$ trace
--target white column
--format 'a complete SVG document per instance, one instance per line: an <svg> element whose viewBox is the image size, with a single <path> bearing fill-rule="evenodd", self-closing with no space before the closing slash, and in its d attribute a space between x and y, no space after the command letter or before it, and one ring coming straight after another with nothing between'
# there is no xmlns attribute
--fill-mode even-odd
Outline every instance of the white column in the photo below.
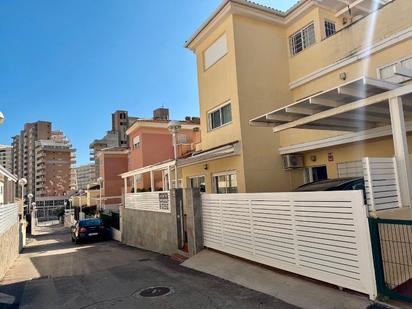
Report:
<svg viewBox="0 0 412 309"><path fill-rule="evenodd" d="M170 191L172 186L171 185L171 169L169 165L168 168L168 190Z"/></svg>
<svg viewBox="0 0 412 309"><path fill-rule="evenodd" d="M124 193L126 196L127 192L127 177L125 177L124 180Z"/></svg>
<svg viewBox="0 0 412 309"><path fill-rule="evenodd" d="M134 175L133 177L133 181L134 191L136 194L137 190L137 178L136 180L137 175Z"/></svg>
<svg viewBox="0 0 412 309"><path fill-rule="evenodd" d="M398 172L399 180L399 184L402 202L402 206L412 206L411 202L412 198L411 192L412 176L410 165L406 131L405 127L405 123L403 110L402 101L401 97L390 98L389 102L391 121L392 132L394 144L395 156Z"/></svg>
<svg viewBox="0 0 412 309"><path fill-rule="evenodd" d="M153 192L155 191L154 184L154 173L152 169L150 172L151 189L152 193Z"/></svg>

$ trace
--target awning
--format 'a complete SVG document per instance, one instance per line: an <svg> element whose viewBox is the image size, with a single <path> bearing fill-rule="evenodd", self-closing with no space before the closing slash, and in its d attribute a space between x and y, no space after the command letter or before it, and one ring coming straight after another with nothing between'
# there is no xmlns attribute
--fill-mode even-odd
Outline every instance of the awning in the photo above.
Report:
<svg viewBox="0 0 412 309"><path fill-rule="evenodd" d="M178 167L182 167L209 161L223 158L231 156L240 155L241 151L240 142L236 141L231 143L207 150L198 152L187 158L179 159L177 163Z"/></svg>
<svg viewBox="0 0 412 309"><path fill-rule="evenodd" d="M277 132L292 128L324 130L357 132L378 127L390 125L391 120L388 102L391 98L401 97L403 102L405 120L412 120L412 85L402 85L371 78L364 77L357 80L349 82L340 86L314 95L273 111L250 120L250 125L257 126L269 126L273 127L273 131Z"/></svg>

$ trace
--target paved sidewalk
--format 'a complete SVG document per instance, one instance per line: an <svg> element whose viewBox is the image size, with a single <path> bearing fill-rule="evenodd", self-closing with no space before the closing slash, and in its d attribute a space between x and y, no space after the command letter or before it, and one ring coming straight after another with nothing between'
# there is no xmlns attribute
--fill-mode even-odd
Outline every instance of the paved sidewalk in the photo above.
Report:
<svg viewBox="0 0 412 309"><path fill-rule="evenodd" d="M273 296L286 302L302 308L313 309L363 309L368 307L371 303L366 296L345 292L320 283L316 283L300 277L270 270L251 263L210 250L203 250L198 254L184 262L183 266L210 274L241 285L248 288Z"/></svg>

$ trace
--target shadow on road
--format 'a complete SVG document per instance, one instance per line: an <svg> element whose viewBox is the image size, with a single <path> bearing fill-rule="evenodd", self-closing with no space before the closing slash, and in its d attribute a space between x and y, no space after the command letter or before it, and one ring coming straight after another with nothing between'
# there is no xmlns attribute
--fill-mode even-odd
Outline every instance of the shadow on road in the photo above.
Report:
<svg viewBox="0 0 412 309"><path fill-rule="evenodd" d="M42 235L35 236L32 241L20 256L1 283L0 292L16 297L13 305L2 304L0 299L0 308L114 308L237 308L296 308L270 296L253 291L221 279L183 267L168 257L155 253L126 246L114 241L108 241L78 245L71 242L69 230L57 226L48 231L43 231ZM166 296L146 298L139 296L139 291L154 286L168 287L174 292Z"/></svg>

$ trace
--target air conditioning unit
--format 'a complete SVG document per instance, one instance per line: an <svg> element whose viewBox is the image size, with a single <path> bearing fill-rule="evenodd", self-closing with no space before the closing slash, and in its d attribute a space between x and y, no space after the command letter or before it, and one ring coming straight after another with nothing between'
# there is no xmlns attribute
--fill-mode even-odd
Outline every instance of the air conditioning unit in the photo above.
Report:
<svg viewBox="0 0 412 309"><path fill-rule="evenodd" d="M283 167L285 170L299 168L303 168L303 155L300 155L292 154L290 155L284 155L283 158Z"/></svg>

